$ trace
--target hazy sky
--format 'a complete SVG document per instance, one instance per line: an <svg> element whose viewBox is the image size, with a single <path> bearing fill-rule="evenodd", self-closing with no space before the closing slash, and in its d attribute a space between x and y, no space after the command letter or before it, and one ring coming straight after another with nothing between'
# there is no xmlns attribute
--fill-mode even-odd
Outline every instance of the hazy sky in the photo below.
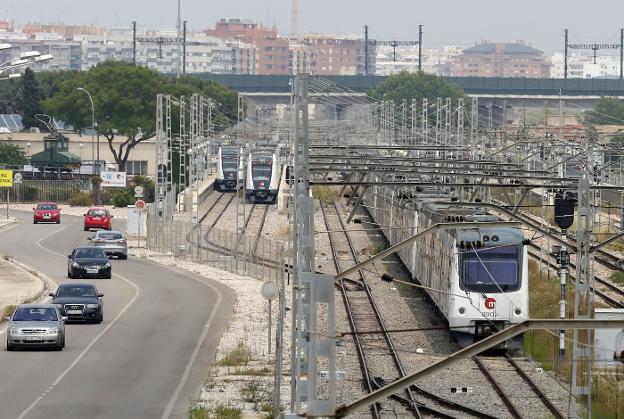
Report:
<svg viewBox="0 0 624 419"><path fill-rule="evenodd" d="M503 41L525 40L534 46L547 51L562 50L564 26L570 29L570 42L619 43L619 28L624 26L624 0L453 0L431 0L427 1L407 0L300 0L300 31L348 34L360 34L365 23L369 25L372 39L417 39L417 24L424 24L424 45L437 46L448 44L470 44L483 39ZM158 0L1 0L0 15L20 22L35 21L43 22L90 23L101 25L127 25L133 20L151 26L174 26L178 2ZM290 0L182 0L182 18L188 20L191 29L196 30L212 26L218 18L243 18L276 24L281 34L289 34Z"/></svg>

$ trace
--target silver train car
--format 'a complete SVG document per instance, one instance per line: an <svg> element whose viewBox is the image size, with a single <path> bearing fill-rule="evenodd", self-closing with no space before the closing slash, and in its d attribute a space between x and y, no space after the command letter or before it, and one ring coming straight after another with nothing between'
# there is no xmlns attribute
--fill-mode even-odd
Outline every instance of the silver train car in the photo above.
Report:
<svg viewBox="0 0 624 419"><path fill-rule="evenodd" d="M437 230L401 250L398 255L416 282L431 289L426 291L448 323L451 334L461 347L465 347L504 328L528 319L528 263L527 242L519 226L509 226L478 228L459 228L448 230ZM396 194L396 188L378 185L364 202L370 214L383 231L390 245L396 244L437 223L460 221L498 221L497 217L490 215L479 215L448 206L435 205L433 201L449 201L449 195L430 195L418 193L416 197L401 200ZM498 348L518 349L521 345L522 337L518 336L502 344Z"/></svg>
<svg viewBox="0 0 624 419"><path fill-rule="evenodd" d="M274 204L277 199L281 171L279 161L279 148L272 151L264 150L255 150L249 153L247 165L247 171L245 181L245 198L247 203L261 203Z"/></svg>
<svg viewBox="0 0 624 419"><path fill-rule="evenodd" d="M243 178L243 149L238 146L221 146L218 151L218 155L216 173L216 178L214 184L214 190L221 192L233 192L242 188Z"/></svg>

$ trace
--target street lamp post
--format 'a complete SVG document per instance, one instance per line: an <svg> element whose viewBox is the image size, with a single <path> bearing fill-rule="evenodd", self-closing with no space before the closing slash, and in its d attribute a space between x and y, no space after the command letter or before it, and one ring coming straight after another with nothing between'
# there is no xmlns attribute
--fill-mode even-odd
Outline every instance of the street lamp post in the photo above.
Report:
<svg viewBox="0 0 624 419"><path fill-rule="evenodd" d="M96 162L95 149L95 130L96 126L95 119L94 105L91 94L87 90L82 87L78 87L77 90L85 92L88 96L91 104L92 110L92 131L93 129L91 146L93 166L95 170L95 174L100 174L99 165L99 142L97 149L97 160Z"/></svg>

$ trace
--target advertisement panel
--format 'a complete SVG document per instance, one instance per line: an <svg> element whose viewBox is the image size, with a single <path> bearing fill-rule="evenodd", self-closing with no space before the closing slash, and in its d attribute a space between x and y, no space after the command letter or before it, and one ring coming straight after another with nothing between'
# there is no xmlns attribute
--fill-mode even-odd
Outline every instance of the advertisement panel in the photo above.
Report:
<svg viewBox="0 0 624 419"><path fill-rule="evenodd" d="M102 180L101 187L119 187L126 188L126 172L101 171L101 176Z"/></svg>

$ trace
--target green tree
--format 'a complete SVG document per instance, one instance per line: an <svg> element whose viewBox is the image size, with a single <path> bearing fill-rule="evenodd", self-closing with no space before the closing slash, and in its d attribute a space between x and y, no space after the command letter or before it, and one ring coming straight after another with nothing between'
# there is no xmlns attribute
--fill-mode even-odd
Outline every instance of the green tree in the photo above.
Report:
<svg viewBox="0 0 624 419"><path fill-rule="evenodd" d="M156 97L158 93L167 94L177 97L182 96L190 96L196 92L211 97L221 104L221 108L235 115L236 94L214 83L188 77L177 80L155 72L146 68L123 62L106 62L90 69L86 72L68 72L62 75L63 80L59 83L47 80L51 96L44 100L43 105L47 112L71 125L77 130L91 126L91 106L87 95L75 89L82 87L89 91L94 102L99 131L106 139L120 171L125 170L130 151L138 144L154 136L155 128ZM114 143L115 136L123 136L125 140L120 143ZM172 120L177 120L176 115L172 115Z"/></svg>
<svg viewBox="0 0 624 419"><path fill-rule="evenodd" d="M27 163L27 159L24 151L20 146L10 143L10 137L9 140L0 141L0 164L11 166L23 165Z"/></svg>
<svg viewBox="0 0 624 419"><path fill-rule="evenodd" d="M596 104L593 110L586 111L584 114L584 123L591 125L624 125L624 100L611 97L602 97Z"/></svg>
<svg viewBox="0 0 624 419"><path fill-rule="evenodd" d="M23 124L25 129L33 127L40 127L41 123L35 118L35 115L43 113L41 102L43 96L36 74L29 68L26 69L22 78L21 101L21 111Z"/></svg>
<svg viewBox="0 0 624 419"><path fill-rule="evenodd" d="M454 84L446 82L443 78L420 71L416 73L409 73L404 71L398 74L390 76L378 86L370 92L371 96L377 99L387 101L393 101L398 105L404 100L411 101L413 98L420 102L425 98L432 100L438 97L456 99L464 96L463 90L458 86Z"/></svg>
<svg viewBox="0 0 624 419"><path fill-rule="evenodd" d="M21 114L21 107L22 85L20 79L8 79L0 82L0 114Z"/></svg>

